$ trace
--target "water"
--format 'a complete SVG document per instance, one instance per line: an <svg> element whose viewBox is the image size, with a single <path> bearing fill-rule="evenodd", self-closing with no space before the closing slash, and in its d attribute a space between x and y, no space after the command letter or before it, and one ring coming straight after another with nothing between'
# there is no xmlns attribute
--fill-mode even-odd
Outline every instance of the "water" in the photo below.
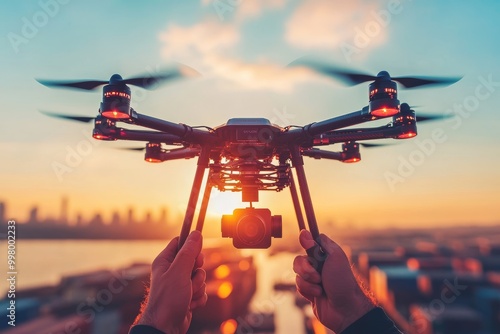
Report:
<svg viewBox="0 0 500 334"><path fill-rule="evenodd" d="M21 290L25 288L43 285L55 285L59 283L61 276L91 271L98 269L113 269L127 266L135 262L143 262L150 263L166 244L162 241L129 241L87 240L18 240L16 246L17 289ZM7 272L6 256L7 252L6 244L2 242L0 252L2 260L2 272ZM5 289L2 285L2 294Z"/></svg>

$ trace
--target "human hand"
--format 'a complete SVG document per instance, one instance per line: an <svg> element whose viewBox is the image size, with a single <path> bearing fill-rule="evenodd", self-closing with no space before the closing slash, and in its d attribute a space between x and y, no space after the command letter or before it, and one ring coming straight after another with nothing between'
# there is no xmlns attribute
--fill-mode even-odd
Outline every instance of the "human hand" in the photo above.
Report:
<svg viewBox="0 0 500 334"><path fill-rule="evenodd" d="M169 334L186 333L190 325L192 317L192 310L205 305L207 300L206 287L206 273L201 267L203 263L203 257L201 253L202 245L202 237L199 231L191 232L182 248L177 252L179 238L174 238L153 262L149 295L143 307L143 312L138 317L136 324L150 326Z"/></svg>
<svg viewBox="0 0 500 334"><path fill-rule="evenodd" d="M356 280L347 257L339 245L322 233L320 239L322 249L327 255L321 275L314 269L306 255L296 256L293 265L294 270L297 274L296 283L299 293L311 302L315 316L327 327L337 333L341 332L365 314L375 307L374 303L366 296ZM302 230L299 237L300 243L304 249L308 249L316 245L309 231Z"/></svg>

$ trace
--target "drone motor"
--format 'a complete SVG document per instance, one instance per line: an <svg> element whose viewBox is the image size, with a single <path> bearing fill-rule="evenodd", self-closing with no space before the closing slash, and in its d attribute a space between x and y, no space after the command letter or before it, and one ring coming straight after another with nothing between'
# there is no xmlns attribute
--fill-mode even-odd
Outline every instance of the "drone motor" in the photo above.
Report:
<svg viewBox="0 0 500 334"><path fill-rule="evenodd" d="M393 125L402 131L394 138L397 139L404 139L416 137L417 133L416 116L414 111L413 111L406 102L401 105L401 110L400 114L393 116Z"/></svg>
<svg viewBox="0 0 500 334"><path fill-rule="evenodd" d="M101 115L107 118L114 119L128 119L130 116L130 110L131 90L127 85L120 82L122 78L117 73L110 78L110 84L103 86L103 96L99 111Z"/></svg>
<svg viewBox="0 0 500 334"><path fill-rule="evenodd" d="M397 98L397 87L396 82L392 81L387 71L381 71L377 76L376 80L369 85L369 111L372 116L381 117L387 117L395 115L399 113L399 101Z"/></svg>

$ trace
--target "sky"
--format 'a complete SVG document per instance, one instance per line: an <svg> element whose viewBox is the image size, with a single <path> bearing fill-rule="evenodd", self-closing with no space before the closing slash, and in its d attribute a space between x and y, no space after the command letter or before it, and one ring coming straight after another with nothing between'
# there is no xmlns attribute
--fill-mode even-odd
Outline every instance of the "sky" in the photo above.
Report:
<svg viewBox="0 0 500 334"><path fill-rule="evenodd" d="M421 124L417 138L401 141L384 141L395 145L376 149L361 149L362 161L356 164L343 164L335 161L306 159L306 171L319 224L333 224L340 227L386 227L445 226L500 223L500 170L498 105L500 101L499 33L498 16L500 5L498 1L366 0L341 1L323 0L275 0L127 1L28 0L0 2L0 86L2 106L0 132L0 201L7 202L7 217L25 221L30 207L40 206L40 217L58 217L62 196L69 197L70 218L81 212L88 220L98 211L109 217L112 211L124 212L133 206L140 216L150 209L155 216L166 205L173 220L181 220L186 206L196 164L195 160L147 164L141 154L116 149L144 145L130 142L100 142L91 138L92 126L46 117L39 110L90 116L97 114L102 93L51 89L38 84L35 79L106 79L116 72L125 76L156 72L180 62L197 70L202 76L172 82L153 91L132 88L132 107L139 112L178 123L216 127L233 117L264 117L281 126L307 124L361 109L368 101L368 84L346 87L339 82L300 68L286 68L287 64L300 57L307 56L370 73L386 70L395 75L464 76L459 82L447 87L399 91L399 100L417 107L417 112L454 116L444 121ZM288 190L281 193L265 193L258 204L284 216L287 224L296 225ZM243 206L237 194L220 194L214 190L208 218L217 221L221 214ZM66 166L63 173L54 166Z"/></svg>

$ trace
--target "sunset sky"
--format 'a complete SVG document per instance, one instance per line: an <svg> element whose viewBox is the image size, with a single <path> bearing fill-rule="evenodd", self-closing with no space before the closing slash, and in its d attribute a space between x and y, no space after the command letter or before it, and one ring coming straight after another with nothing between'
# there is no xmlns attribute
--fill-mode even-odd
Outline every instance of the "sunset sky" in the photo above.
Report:
<svg viewBox="0 0 500 334"><path fill-rule="evenodd" d="M500 223L500 107L499 24L500 2L496 1L359 0L347 1L317 0L290 0L112 1L26 0L0 3L0 85L2 121L0 127L0 201L7 202L7 217L25 221L29 209L38 204L41 217L58 216L61 198L68 196L71 218L80 212L88 219L97 212L125 211L133 205L139 217L151 209L156 216L160 207L167 206L172 219L182 218L187 202L196 164L196 160L149 164L144 162L142 153L122 151L116 148L144 145L131 142L99 142L91 139L93 125L54 119L41 114L39 110L90 116L96 115L101 99L100 90L91 93L46 88L34 79L107 79L114 73L130 76L158 71L180 61L202 73L200 77L172 82L153 91L132 88L132 107L139 112L178 123L216 126L233 117L264 117L279 125L302 125L358 110L368 103L368 84L346 87L336 81L299 69L286 68L287 64L300 57L307 56L375 74L382 69L394 75L464 76L461 81L448 87L399 90L399 100L418 107L417 111L436 114L455 114L454 118L420 125L418 138L402 141L386 141L396 145L374 149L361 149L362 161L356 164L307 159L305 164L316 212L321 222L333 222L341 226L434 226L476 223ZM258 207L268 207L294 224L290 195L287 188L283 193L267 193L261 196ZM219 194L215 192L209 209L212 220L242 205L236 194ZM60 163L72 170L59 176L53 168ZM70 166L67 161L69 152L83 152Z"/></svg>

